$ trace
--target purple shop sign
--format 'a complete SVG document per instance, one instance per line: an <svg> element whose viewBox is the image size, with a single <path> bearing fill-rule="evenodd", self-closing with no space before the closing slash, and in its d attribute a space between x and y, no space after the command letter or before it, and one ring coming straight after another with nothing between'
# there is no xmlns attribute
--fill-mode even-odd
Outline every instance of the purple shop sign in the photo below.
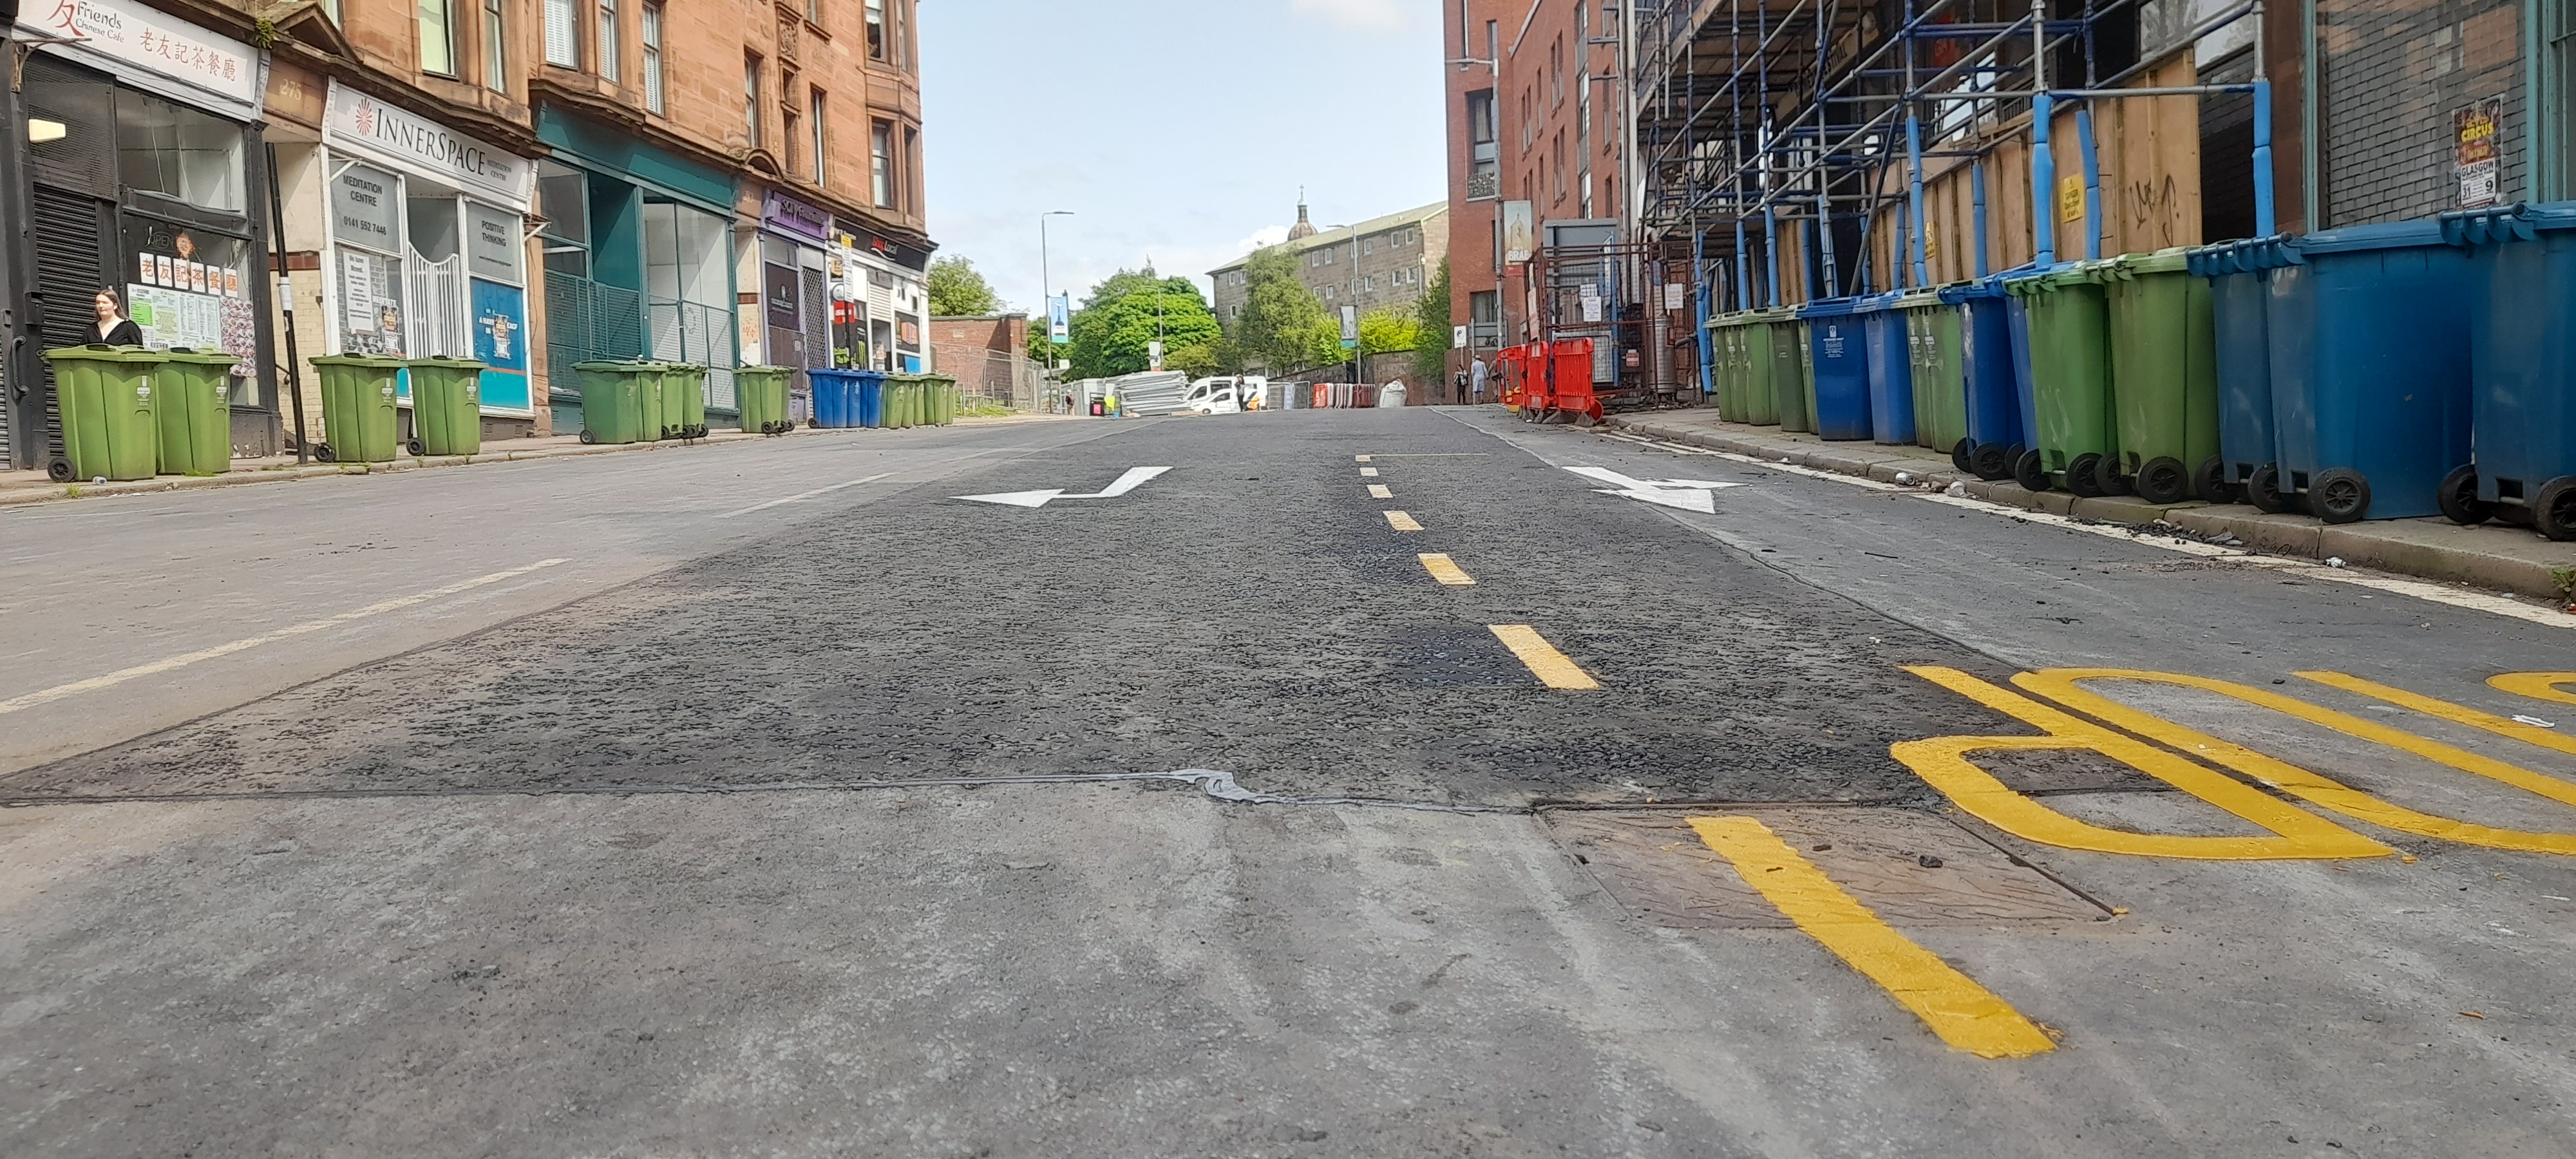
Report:
<svg viewBox="0 0 2576 1159"><path fill-rule="evenodd" d="M764 207L764 222L768 225L820 241L827 240L831 235L831 217L828 212L775 191L769 191L766 196Z"/></svg>

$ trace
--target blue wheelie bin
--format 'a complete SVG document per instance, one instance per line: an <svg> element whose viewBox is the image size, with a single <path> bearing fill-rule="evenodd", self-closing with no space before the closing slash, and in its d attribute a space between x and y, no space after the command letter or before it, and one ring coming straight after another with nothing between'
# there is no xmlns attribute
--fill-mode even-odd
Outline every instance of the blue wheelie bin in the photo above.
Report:
<svg viewBox="0 0 2576 1159"><path fill-rule="evenodd" d="M2027 354L2016 357L2009 315L2012 301L2003 291L1999 278L1990 278L1942 287L1941 300L1960 309L1970 469L1982 479L1992 482L2012 478L2015 465L2028 448L2024 417L2026 372L2017 377L2015 365L2027 366Z"/></svg>
<svg viewBox="0 0 2576 1159"><path fill-rule="evenodd" d="M2278 465L2272 478L2258 470L2248 486L2249 499L2304 492L2311 512L2328 523L2438 515L2441 480L2470 461L2470 253L2445 242L2439 220L2422 219L2323 231L2288 239L2271 258L2269 311Z"/></svg>
<svg viewBox="0 0 2576 1159"><path fill-rule="evenodd" d="M1887 445L1910 445L1917 441L1913 396L1909 337L1904 313L1894 306L1903 293L1891 292L1859 298L1854 308L1862 323L1868 363L1871 429L1875 442Z"/></svg>
<svg viewBox="0 0 2576 1159"><path fill-rule="evenodd" d="M885 424L884 373L872 370L852 370L853 416L855 425L871 429L882 428Z"/></svg>
<svg viewBox="0 0 2576 1159"><path fill-rule="evenodd" d="M808 371L813 403L812 427L832 429L847 428L861 425L856 415L854 375L848 371L817 368Z"/></svg>
<svg viewBox="0 0 2576 1159"><path fill-rule="evenodd" d="M2242 501L2256 470L2270 464L2277 479L2277 436L2270 363L2269 268L2285 263L2278 256L2286 235L2199 247L2188 252L2189 272L2211 282L2219 409L2220 457L2196 467L2196 492L2213 501ZM2265 502L2287 506L2277 492L2265 496Z"/></svg>
<svg viewBox="0 0 2576 1159"><path fill-rule="evenodd" d="M2473 524L2499 514L2530 525L2551 540L2576 540L2576 201L2448 213L2441 218L2446 239L2467 248L2471 258L2470 333L2474 465L2447 475L2438 491L2442 512L2458 523Z"/></svg>
<svg viewBox="0 0 2576 1159"><path fill-rule="evenodd" d="M1826 441L1863 441L1872 438L1872 410L1871 371L1863 320L1855 314L1856 298L1835 298L1816 300L1798 308L1798 317L1809 324L1809 361L1815 385L1813 422L1817 435Z"/></svg>

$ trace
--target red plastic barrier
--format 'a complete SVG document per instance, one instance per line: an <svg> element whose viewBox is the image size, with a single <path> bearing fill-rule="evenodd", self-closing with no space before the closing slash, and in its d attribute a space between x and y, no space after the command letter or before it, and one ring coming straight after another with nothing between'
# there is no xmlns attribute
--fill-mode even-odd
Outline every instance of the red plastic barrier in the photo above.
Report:
<svg viewBox="0 0 2576 1159"><path fill-rule="evenodd" d="M1325 409L1330 407L1332 403L1332 388L1330 383L1311 383L1312 399L1312 407L1316 409Z"/></svg>

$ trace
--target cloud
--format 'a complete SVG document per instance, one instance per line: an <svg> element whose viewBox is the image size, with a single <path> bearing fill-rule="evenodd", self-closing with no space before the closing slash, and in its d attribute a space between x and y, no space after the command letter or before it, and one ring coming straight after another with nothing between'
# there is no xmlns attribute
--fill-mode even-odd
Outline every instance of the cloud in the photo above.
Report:
<svg viewBox="0 0 2576 1159"><path fill-rule="evenodd" d="M1281 225L1265 226L1236 243L1237 254L1247 253L1263 247L1281 244L1287 239L1289 227Z"/></svg>
<svg viewBox="0 0 2576 1159"><path fill-rule="evenodd" d="M1292 0L1291 8L1296 14L1319 17L1350 28L1377 30L1394 30L1403 26L1405 16L1403 0Z"/></svg>

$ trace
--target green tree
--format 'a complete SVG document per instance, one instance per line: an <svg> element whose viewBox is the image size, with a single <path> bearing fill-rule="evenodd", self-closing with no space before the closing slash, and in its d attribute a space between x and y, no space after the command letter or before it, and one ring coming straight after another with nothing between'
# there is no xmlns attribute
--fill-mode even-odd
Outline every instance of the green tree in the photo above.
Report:
<svg viewBox="0 0 2576 1159"><path fill-rule="evenodd" d="M933 315L955 317L989 315L1001 310L1001 299L970 260L962 256L949 256L936 259L927 270L926 281L930 310Z"/></svg>
<svg viewBox="0 0 2576 1159"><path fill-rule="evenodd" d="M1188 277L1160 278L1150 268L1140 273L1122 270L1094 288L1070 322L1072 378L1110 377L1143 371L1150 367L1150 344L1160 336L1168 353L1216 343L1224 332L1195 284Z"/></svg>
<svg viewBox="0 0 2576 1159"><path fill-rule="evenodd" d="M1453 333L1451 272L1448 260L1444 255L1417 308L1419 331L1414 360L1414 372L1418 379L1436 392L1445 391L1444 376Z"/></svg>
<svg viewBox="0 0 2576 1159"><path fill-rule="evenodd" d="M1231 333L1247 360L1277 372L1302 371L1340 358L1338 322L1327 315L1320 301L1297 279L1299 257L1276 246L1256 250L1246 261L1246 299ZM1328 333L1329 337L1319 342L1318 333Z"/></svg>
<svg viewBox="0 0 2576 1159"><path fill-rule="evenodd" d="M1360 353L1364 356L1400 351L1410 352L1416 350L1420 337L1420 323L1416 311L1386 307L1368 312L1360 318Z"/></svg>

